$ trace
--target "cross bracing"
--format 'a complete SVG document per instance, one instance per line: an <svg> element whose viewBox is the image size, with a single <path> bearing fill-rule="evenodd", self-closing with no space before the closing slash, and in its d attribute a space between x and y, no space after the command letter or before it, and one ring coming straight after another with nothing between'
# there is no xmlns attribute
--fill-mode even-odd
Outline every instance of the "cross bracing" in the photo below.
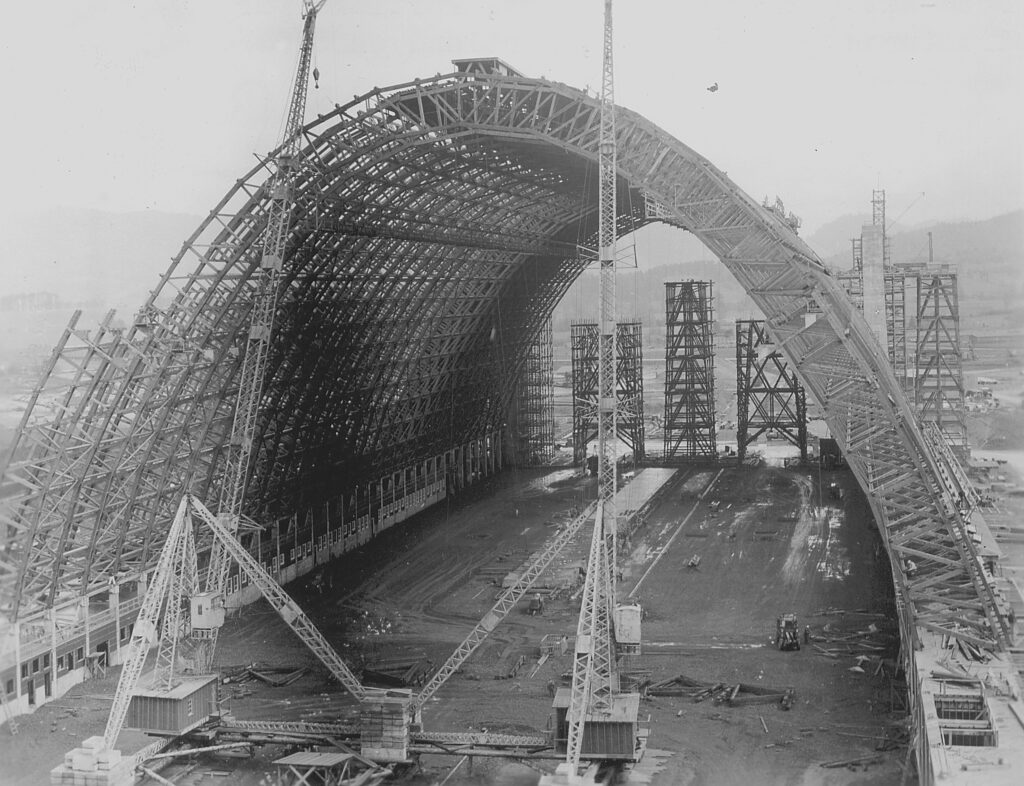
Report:
<svg viewBox="0 0 1024 786"><path fill-rule="evenodd" d="M714 390L714 327L712 281L666 282L666 360L665 381L664 460L669 461L686 458L713 458L717 453Z"/></svg>
<svg viewBox="0 0 1024 786"><path fill-rule="evenodd" d="M567 85L524 77L476 73L441 76L372 91L306 125L302 139L304 167L298 177L245 512L256 522L281 514L303 516L340 484L354 485L500 429L527 349L596 246L599 101ZM18 436L6 478L24 491L5 508L0 590L7 614L15 616L152 566L184 489L205 500L217 500L263 228L267 220L272 154L237 181L182 247L134 323L121 329L111 320L88 334L73 323L55 351ZM840 285L787 223L752 199L707 160L641 116L616 108L619 234L655 218L690 231L721 259L762 310L777 347L821 406L882 527L901 599L914 622L992 645L1007 635L989 580L886 355ZM804 325L809 299L821 306L821 318ZM902 572L905 554L914 554L915 575Z"/></svg>
<svg viewBox="0 0 1024 786"><path fill-rule="evenodd" d="M762 320L736 320L737 406L737 454L740 461L744 460L748 446L754 443L760 436L775 433L799 449L801 461L807 460L807 425L805 391L776 350Z"/></svg>

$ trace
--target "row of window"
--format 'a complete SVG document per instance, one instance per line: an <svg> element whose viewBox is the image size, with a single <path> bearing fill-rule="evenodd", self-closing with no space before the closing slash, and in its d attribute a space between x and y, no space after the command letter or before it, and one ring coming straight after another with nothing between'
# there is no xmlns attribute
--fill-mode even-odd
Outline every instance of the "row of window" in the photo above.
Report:
<svg viewBox="0 0 1024 786"><path fill-rule="evenodd" d="M28 678L30 674L35 674L50 667L50 654L46 652L43 656L35 658L30 662L26 661L21 664L21 678ZM57 659L59 668L63 657Z"/></svg>
<svg viewBox="0 0 1024 786"><path fill-rule="evenodd" d="M58 656L56 660L56 669L59 674L81 666L85 663L85 652L84 646ZM42 671L48 670L51 665L51 653L45 653L40 656L21 664L20 673L21 677L26 679ZM120 641L125 642L130 638L132 626L128 625L120 628ZM13 680L9 680L7 687L7 693L13 693Z"/></svg>
<svg viewBox="0 0 1024 786"><path fill-rule="evenodd" d="M367 514L345 523L343 527L332 529L317 538L315 548L321 550L340 544L343 539L370 527L374 518ZM314 542L304 539L301 543L289 549L287 558L283 555L274 556L269 563L261 562L262 567L269 573L276 573L286 565L293 564L312 555L314 548ZM411 495L413 505L420 503L444 488L443 481L437 481ZM226 589L228 594L236 593L251 583L243 572L230 577ZM293 541L304 537L308 529L292 534ZM385 510L383 515L390 515L394 510ZM249 550L258 559L260 555ZM395 510L402 506L394 505ZM409 497L404 500L408 503Z"/></svg>

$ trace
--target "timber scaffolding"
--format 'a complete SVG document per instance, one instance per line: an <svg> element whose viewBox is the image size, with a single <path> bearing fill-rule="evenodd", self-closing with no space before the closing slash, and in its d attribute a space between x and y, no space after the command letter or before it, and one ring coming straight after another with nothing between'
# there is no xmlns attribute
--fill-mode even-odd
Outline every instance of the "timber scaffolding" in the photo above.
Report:
<svg viewBox="0 0 1024 786"><path fill-rule="evenodd" d="M958 292L958 278L955 270L932 267L915 271L917 290L916 313L916 373L914 381L914 398L919 418L924 423L933 424L938 428L962 462L969 457L966 420L965 394L963 381Z"/></svg>
<svg viewBox="0 0 1024 786"><path fill-rule="evenodd" d="M886 342L890 365L898 382L914 404L916 414L922 423L935 423L962 462L968 458L965 394L963 380L957 271L948 265L895 264L887 267L884 273ZM860 242L854 244L854 267L850 270L841 272L836 276L853 302L863 311L863 283L861 261L858 255ZM906 311L908 297L914 298L913 351L909 351L907 342L908 324Z"/></svg>
<svg viewBox="0 0 1024 786"><path fill-rule="evenodd" d="M642 322L618 322L616 326L616 394L619 405L616 420L616 434L632 453L635 461L642 461L645 455L645 434L643 389ZM588 446L597 438L598 366L599 331L597 323L575 322L571 325L571 347L573 410L573 439L574 463L581 466L586 460Z"/></svg>
<svg viewBox="0 0 1024 786"><path fill-rule="evenodd" d="M554 451L554 376L552 323L549 319L542 327L536 340L529 345L520 377L513 415L513 422L517 425L516 432L517 441L514 447L518 465L534 465L546 463L552 458Z"/></svg>
<svg viewBox="0 0 1024 786"><path fill-rule="evenodd" d="M480 445L486 434L501 434L525 349L571 284L592 261L597 222L586 185L595 181L601 102L583 90L486 65L371 90L319 116L302 129L302 172L297 180L262 413L243 515L260 524L322 511L340 480L366 485L461 446L478 445L452 464L470 479L495 445ZM111 576L143 576L152 569L183 491L217 500L240 374L239 343L245 343L260 261L258 248L273 200L274 151L237 179L176 255L141 310L126 328L110 319L91 332L72 324L50 358L23 418L3 483L19 493L3 502L0 603L12 623L105 592ZM917 759L923 779L964 777L944 759L948 750L938 726L932 727L932 668L949 639L981 648L996 679L1017 681L1006 652L1014 640L1006 611L976 550L934 445L927 439L879 341L834 276L791 224L753 199L711 162L634 111L616 107L619 234L657 220L692 232L742 285L772 329L777 345L821 409L868 501L883 536L899 601L904 660L911 683ZM1024 767L1024 735L1012 719L1000 727L996 752L1019 771ZM820 306L820 319L807 318L811 302ZM1009 703L989 692L985 701Z"/></svg>
<svg viewBox="0 0 1024 786"><path fill-rule="evenodd" d="M913 403L918 417L922 422L935 424L962 462L969 458L959 325L958 279L956 270L948 265L896 264L892 261L890 240L885 222L886 206L884 190L874 190L872 196L872 228L878 229L881 235L884 297L884 337L879 337L887 348L890 365L898 382ZM837 273L837 278L855 305L863 312L865 294L864 235L851 240L852 268ZM907 297L914 297L914 341L912 349L908 345Z"/></svg>
<svg viewBox="0 0 1024 786"><path fill-rule="evenodd" d="M712 281L666 282L666 344L664 397L665 401L664 439L663 460L670 462L692 459L714 458L717 452L714 389L714 325Z"/></svg>
<svg viewBox="0 0 1024 786"><path fill-rule="evenodd" d="M763 435L781 437L799 449L801 461L807 461L807 416L805 391L779 351L775 348L764 320L736 320L737 406L737 458L742 462L746 455L747 447Z"/></svg>

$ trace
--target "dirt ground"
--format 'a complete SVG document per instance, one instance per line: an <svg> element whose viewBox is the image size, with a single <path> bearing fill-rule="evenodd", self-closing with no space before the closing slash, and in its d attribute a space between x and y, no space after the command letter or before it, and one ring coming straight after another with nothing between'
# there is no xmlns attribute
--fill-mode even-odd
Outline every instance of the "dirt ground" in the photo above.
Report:
<svg viewBox="0 0 1024 786"><path fill-rule="evenodd" d="M820 768L820 763L871 755L897 713L890 712L890 686L885 675L856 670L852 657L830 658L809 645L798 652L779 652L770 642L776 614L792 612L817 635L864 629L872 623L885 630L891 609L891 586L884 562L874 558L877 542L866 505L848 472L822 473L819 511L819 472L758 466L682 469L670 490L623 551L621 595L631 594L645 607L644 654L636 666L656 681L680 674L711 681L755 683L796 690L796 704L788 713L769 705L729 708L674 697L643 700L640 718L650 717L650 749L670 752L652 778L654 784L784 783L796 784L899 784L903 750L886 753L866 770ZM332 566L332 589L322 596L302 587L289 587L324 633L354 665L385 658L425 657L439 665L493 602L497 589L490 579L516 567L552 533L559 517L594 494L594 482L568 470L511 472L407 524ZM570 656L556 657L535 670L538 642L544 633L574 634L578 602L564 596L550 602L540 618L515 611L424 709L424 727L433 730L511 732L545 730L552 714L548 686L570 668ZM224 686L233 714L242 719L331 720L355 716L355 706L265 604L255 604L230 621L222 633L218 661L224 667L254 663L309 667L309 674L286 688L250 684ZM0 736L1 783L42 784L67 749L102 729L117 670L105 680L85 683L68 696L23 719L19 737ZM253 760L211 759L174 779L180 784L273 782L271 761L286 751L267 748ZM553 762L532 762L529 768L499 759L479 759L457 771L448 784L533 783ZM455 758L426 757L408 783L436 783L457 763ZM126 731L119 744L127 751L141 746L142 735ZM834 480L846 490L844 501L829 500L828 485ZM528 663L514 679L499 679L525 654ZM695 553L702 557L698 569L685 567Z"/></svg>

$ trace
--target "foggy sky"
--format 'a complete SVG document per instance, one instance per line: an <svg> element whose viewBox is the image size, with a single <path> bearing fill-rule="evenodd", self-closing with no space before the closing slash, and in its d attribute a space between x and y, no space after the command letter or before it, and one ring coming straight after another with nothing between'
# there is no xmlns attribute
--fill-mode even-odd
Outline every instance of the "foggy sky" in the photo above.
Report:
<svg viewBox="0 0 1024 786"><path fill-rule="evenodd" d="M616 102L639 112L716 164L755 199L778 195L804 220L804 235L838 215L868 211L872 188L886 187L890 218L895 218L923 192L904 222L985 218L1024 206L1024 120L1024 17L1019 0L900 2L892 0L788 0L691 3L678 0L620 0L616 6ZM300 0L157 0L142 2L60 0L7 7L0 54L6 162L4 196L7 220L58 204L121 211L152 210L205 215L254 160L275 146L282 127L301 29ZM452 58L498 56L525 73L596 90L600 79L602 0L519 0L515 3L457 0L329 0L318 19L316 57L322 87L310 91L307 118L375 87L449 71Z"/></svg>

